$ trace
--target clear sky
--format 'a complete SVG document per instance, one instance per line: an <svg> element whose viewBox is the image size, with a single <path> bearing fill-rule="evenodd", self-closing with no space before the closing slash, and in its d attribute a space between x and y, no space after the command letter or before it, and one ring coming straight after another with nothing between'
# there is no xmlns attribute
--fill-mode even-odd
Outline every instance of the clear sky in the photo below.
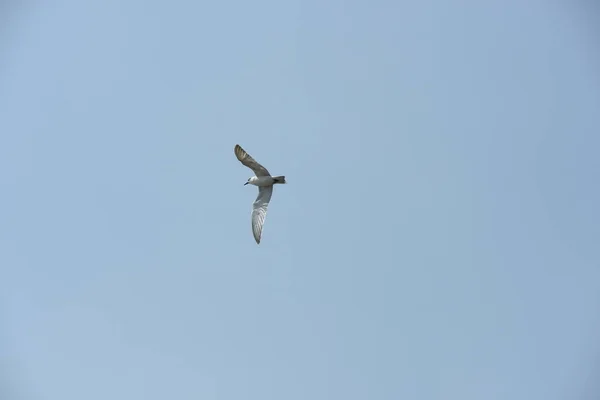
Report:
<svg viewBox="0 0 600 400"><path fill-rule="evenodd" d="M359 1L321 0L189 1L55 0L2 9L0 35L0 381L4 399L51 400L161 399L276 400L374 399L542 400L592 398L600 372L600 156L600 32L590 4L572 1ZM243 184L252 173L237 161L232 150L237 142L274 174L287 176L288 185L275 187L260 246L252 238L250 213L257 189Z"/></svg>

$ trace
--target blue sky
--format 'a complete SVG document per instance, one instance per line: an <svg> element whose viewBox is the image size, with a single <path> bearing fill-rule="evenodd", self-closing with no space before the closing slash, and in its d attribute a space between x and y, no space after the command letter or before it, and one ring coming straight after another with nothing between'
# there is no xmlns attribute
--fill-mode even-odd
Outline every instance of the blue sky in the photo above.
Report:
<svg viewBox="0 0 600 400"><path fill-rule="evenodd" d="M0 50L0 323L0 387L7 399L91 400L120 399L386 399L537 400L593 398L599 373L600 227L598 176L600 169L600 59L593 7L584 3L510 0L500 1L275 1L181 2L56 0L3 10ZM257 189L242 185L251 174L232 154L236 142L289 184L276 187L259 247L251 236L250 211Z"/></svg>

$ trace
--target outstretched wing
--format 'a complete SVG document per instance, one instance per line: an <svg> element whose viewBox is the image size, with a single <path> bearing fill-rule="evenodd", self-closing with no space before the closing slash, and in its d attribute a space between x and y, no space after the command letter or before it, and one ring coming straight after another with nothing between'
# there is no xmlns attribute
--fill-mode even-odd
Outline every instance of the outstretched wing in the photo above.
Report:
<svg viewBox="0 0 600 400"><path fill-rule="evenodd" d="M253 170L253 171L257 177L264 176L270 176L269 171L257 162L240 146L236 144L235 149L234 147L234 152L238 160L244 165Z"/></svg>
<svg viewBox="0 0 600 400"><path fill-rule="evenodd" d="M252 219L252 229L254 237L258 245L260 243L261 235L267 212L268 205L272 195L273 189L272 185L267 187L259 187L259 192L258 196L253 204Z"/></svg>

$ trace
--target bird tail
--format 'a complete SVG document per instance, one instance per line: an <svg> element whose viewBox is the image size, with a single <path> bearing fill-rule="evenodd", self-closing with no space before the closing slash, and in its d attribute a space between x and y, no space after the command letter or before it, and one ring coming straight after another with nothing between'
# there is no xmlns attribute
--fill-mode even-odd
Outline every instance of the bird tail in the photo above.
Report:
<svg viewBox="0 0 600 400"><path fill-rule="evenodd" d="M276 176L278 177L273 177L275 185L276 184L286 184L285 176Z"/></svg>

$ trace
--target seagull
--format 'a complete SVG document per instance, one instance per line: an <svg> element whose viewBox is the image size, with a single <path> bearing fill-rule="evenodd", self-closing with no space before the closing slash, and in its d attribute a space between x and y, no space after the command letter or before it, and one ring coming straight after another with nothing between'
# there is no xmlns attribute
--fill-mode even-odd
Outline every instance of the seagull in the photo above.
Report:
<svg viewBox="0 0 600 400"><path fill-rule="evenodd" d="M234 152L238 160L244 165L249 168L254 172L255 176L250 177L244 185L251 184L258 187L258 196L253 204L252 219L252 229L255 240L259 245L262 231L267 211L268 205L272 195L274 184L286 184L285 176L271 176L268 170L252 158L240 145L236 144Z"/></svg>

